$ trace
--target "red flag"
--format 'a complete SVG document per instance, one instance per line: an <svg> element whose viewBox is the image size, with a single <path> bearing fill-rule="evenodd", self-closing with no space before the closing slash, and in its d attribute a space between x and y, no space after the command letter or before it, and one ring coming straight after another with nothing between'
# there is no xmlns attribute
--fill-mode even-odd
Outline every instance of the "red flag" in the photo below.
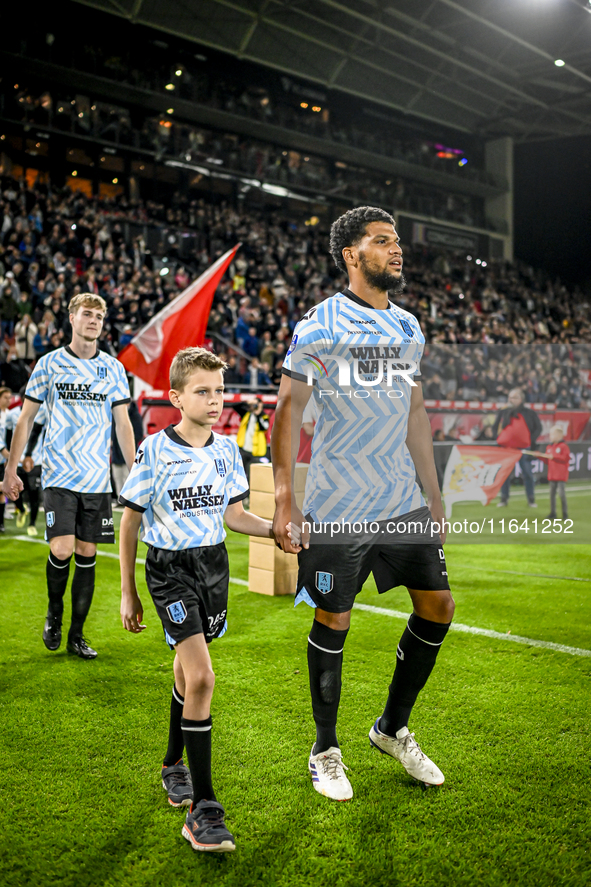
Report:
<svg viewBox="0 0 591 887"><path fill-rule="evenodd" d="M118 358L128 371L138 376L154 388L164 390L169 389L169 368L175 354L184 347L202 345L204 339L213 297L220 280L241 244L237 245L222 256L195 281L167 305L146 324L119 354Z"/></svg>
<svg viewBox="0 0 591 887"><path fill-rule="evenodd" d="M522 456L521 450L502 447L470 445L454 445L446 466L443 485L443 496L447 518L451 517L453 503L460 501L475 500L486 506L497 495L503 483L511 473L515 464Z"/></svg>

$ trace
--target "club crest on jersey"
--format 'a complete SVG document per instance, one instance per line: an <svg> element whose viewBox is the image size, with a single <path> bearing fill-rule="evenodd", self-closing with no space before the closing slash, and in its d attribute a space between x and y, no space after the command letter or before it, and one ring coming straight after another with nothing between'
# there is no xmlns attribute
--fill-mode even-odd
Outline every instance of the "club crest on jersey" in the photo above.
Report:
<svg viewBox="0 0 591 887"><path fill-rule="evenodd" d="M179 624L183 623L188 615L184 604L182 601L178 601L166 607L166 609L172 622Z"/></svg>
<svg viewBox="0 0 591 887"><path fill-rule="evenodd" d="M213 461L215 461L215 465L218 475L223 478L226 474L226 466L224 458L217 458Z"/></svg>
<svg viewBox="0 0 591 887"><path fill-rule="evenodd" d="M46 513L46 524L48 528L52 528L54 526L55 522L55 513L54 511L50 511Z"/></svg>
<svg viewBox="0 0 591 887"><path fill-rule="evenodd" d="M332 573L317 571L316 574L316 587L322 594L326 594L332 591L333 588L334 578Z"/></svg>
<svg viewBox="0 0 591 887"><path fill-rule="evenodd" d="M408 322L405 319L399 318L398 319L404 333L412 339L414 335L414 331Z"/></svg>
<svg viewBox="0 0 591 887"><path fill-rule="evenodd" d="M291 355L291 354L294 350L297 344L298 340L298 334L294 334L294 335L291 341L286 357Z"/></svg>
<svg viewBox="0 0 591 887"><path fill-rule="evenodd" d="M97 370L97 375L99 379L103 380L107 378L107 367L103 366L99 366L95 369Z"/></svg>

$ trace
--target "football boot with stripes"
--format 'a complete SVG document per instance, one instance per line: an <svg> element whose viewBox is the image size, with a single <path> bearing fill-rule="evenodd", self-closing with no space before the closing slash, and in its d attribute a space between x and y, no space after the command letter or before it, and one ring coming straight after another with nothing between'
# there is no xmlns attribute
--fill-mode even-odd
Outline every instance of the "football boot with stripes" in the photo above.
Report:
<svg viewBox="0 0 591 887"><path fill-rule="evenodd" d="M353 789L345 773L348 768L343 764L340 748L330 747L325 751L314 755L314 746L309 759L309 769L315 790L324 796L339 801L350 800L353 796Z"/></svg>

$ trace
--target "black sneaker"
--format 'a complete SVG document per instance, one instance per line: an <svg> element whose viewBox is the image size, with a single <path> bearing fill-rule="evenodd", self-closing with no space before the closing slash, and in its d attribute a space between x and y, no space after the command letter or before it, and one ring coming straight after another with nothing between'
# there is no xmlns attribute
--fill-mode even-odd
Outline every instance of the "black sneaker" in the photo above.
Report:
<svg viewBox="0 0 591 887"><path fill-rule="evenodd" d="M186 806L190 806L193 799L193 788L189 770L182 760L178 764L169 766L163 766L161 771L162 785L167 792L169 802L173 807Z"/></svg>
<svg viewBox="0 0 591 887"><path fill-rule="evenodd" d="M68 652L86 660L90 660L97 657L97 652L89 646L83 637L77 637L79 638L68 639L66 647Z"/></svg>
<svg viewBox="0 0 591 887"><path fill-rule="evenodd" d="M214 801L202 800L187 813L186 820L181 833L191 844L194 850L220 852L227 852L235 850L234 838L226 827L224 821L225 811L221 804Z"/></svg>
<svg viewBox="0 0 591 887"><path fill-rule="evenodd" d="M62 636L62 630L61 632L62 622L61 617L52 615L48 612L46 619L43 632L43 641L48 650L55 651L60 647Z"/></svg>
<svg viewBox="0 0 591 887"><path fill-rule="evenodd" d="M5 527L3 523L0 523L0 533L5 533Z"/></svg>

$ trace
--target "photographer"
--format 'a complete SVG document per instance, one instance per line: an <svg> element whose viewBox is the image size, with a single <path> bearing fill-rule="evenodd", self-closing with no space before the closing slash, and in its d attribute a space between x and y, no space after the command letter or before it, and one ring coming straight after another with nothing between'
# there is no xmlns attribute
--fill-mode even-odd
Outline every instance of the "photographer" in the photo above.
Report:
<svg viewBox="0 0 591 887"><path fill-rule="evenodd" d="M266 457L267 451L267 442L266 433L269 428L269 416L263 412L262 398L253 395L249 399L233 406L234 410L242 417L237 435L237 443L242 457L245 473L249 479L250 466L253 462L268 461Z"/></svg>

